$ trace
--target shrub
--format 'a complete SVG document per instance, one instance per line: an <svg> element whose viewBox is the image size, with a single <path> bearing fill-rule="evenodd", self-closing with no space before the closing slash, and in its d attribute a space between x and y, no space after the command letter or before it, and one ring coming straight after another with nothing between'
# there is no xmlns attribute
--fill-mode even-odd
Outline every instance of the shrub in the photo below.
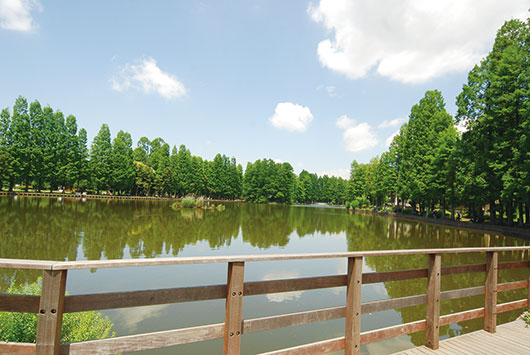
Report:
<svg viewBox="0 0 530 355"><path fill-rule="evenodd" d="M187 196L183 198L181 202L181 206L185 208L194 208L195 206L195 200L194 198L190 196Z"/></svg>
<svg viewBox="0 0 530 355"><path fill-rule="evenodd" d="M530 324L530 312L528 311L526 312L524 312L521 316L521 317L525 322L527 326L527 328Z"/></svg>
<svg viewBox="0 0 530 355"><path fill-rule="evenodd" d="M61 335L61 343L68 343L77 342L115 337L115 333L111 331L114 324L109 319L94 311L86 312L68 313L64 314ZM35 343L38 318L38 314L11 312L0 312L0 341L7 342L16 342ZM41 295L41 278L36 283L28 284L21 287L15 287L13 283L7 291L8 294Z"/></svg>

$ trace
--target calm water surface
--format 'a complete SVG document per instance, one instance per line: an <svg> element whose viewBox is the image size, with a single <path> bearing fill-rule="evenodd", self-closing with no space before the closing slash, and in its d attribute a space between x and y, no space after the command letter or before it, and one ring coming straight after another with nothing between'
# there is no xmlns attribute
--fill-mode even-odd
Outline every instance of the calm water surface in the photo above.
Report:
<svg viewBox="0 0 530 355"><path fill-rule="evenodd" d="M64 260L109 259L184 256L332 252L364 250L529 245L524 240L476 231L463 230L379 216L351 214L342 209L302 206L261 205L240 203L227 203L225 211L173 210L167 201L132 201L29 198L0 197L0 258ZM69 271L67 285L68 294L92 293L226 283L226 264L205 264ZM224 301L217 300L189 303L120 309L102 312L114 322L117 335L126 335L222 322L224 318ZM345 287L329 289L244 297L243 318L251 318L345 305ZM242 340L242 354L252 354L342 336L344 331L344 319L245 335ZM249 262L245 268L245 281L293 278L308 276L342 274L346 273L346 260L328 259L307 261ZM363 302L393 298L425 293L426 279L364 285L362 291ZM425 305L362 315L362 331L425 319ZM363 272L426 268L426 256L365 257ZM423 332L362 346L364 354L389 354L424 342L425 336ZM151 354L207 354L222 353L222 340L216 340L143 352ZM0 269L0 293L12 283L36 282L41 272ZM442 290L482 285L485 277L478 273L442 277ZM483 307L483 295L441 302L441 314ZM483 320L479 319L441 327L441 339L482 328ZM485 254L443 255L442 265L485 263ZM528 270L499 271L500 282L528 279ZM499 303L527 297L524 290L499 293ZM500 261L528 259L528 253L507 253L499 256ZM521 310L499 315L499 322L514 320Z"/></svg>

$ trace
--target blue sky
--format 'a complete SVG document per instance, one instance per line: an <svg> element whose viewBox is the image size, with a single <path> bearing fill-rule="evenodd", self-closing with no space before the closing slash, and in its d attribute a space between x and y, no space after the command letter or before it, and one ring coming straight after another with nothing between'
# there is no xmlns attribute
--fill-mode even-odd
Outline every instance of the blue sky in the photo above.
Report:
<svg viewBox="0 0 530 355"><path fill-rule="evenodd" d="M388 138L397 131L426 90L437 89L443 93L450 113L455 113L455 99L466 80L468 72L491 48L496 31L505 20L515 17L526 19L530 5L528 0L497 1L449 0L371 0L271 1L259 0L233 1L64 1L0 0L0 107L11 107L19 95L76 116L79 126L87 129L90 142L103 123L109 124L113 136L120 130L128 131L136 142L142 135L151 138L161 137L171 145L185 144L196 155L211 159L218 153L234 156L240 163L266 158L290 162L297 173L301 170L347 176L351 161L366 162L385 151Z"/></svg>

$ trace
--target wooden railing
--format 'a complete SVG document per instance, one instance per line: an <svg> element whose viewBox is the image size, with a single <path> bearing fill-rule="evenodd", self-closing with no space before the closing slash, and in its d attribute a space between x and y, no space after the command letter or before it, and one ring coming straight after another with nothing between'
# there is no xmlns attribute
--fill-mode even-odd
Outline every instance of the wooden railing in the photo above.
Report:
<svg viewBox="0 0 530 355"><path fill-rule="evenodd" d="M342 337L270 352L266 354L320 354L343 350L347 354L359 354L361 345L389 338L426 330L426 345L433 349L439 348L439 327L449 324L483 317L485 331L496 332L496 314L530 306L528 298L497 305L497 292L529 288L529 279L498 284L498 269L529 268L529 261L498 262L498 254L504 252L529 252L530 247L471 248L353 252L341 253L233 256L209 257L183 257L143 259L54 262L47 261L0 259L0 268L37 269L43 271L42 296L12 295L0 294L0 311L38 313L37 344L15 343L0 343L0 353L33 354L107 354L145 350L220 338L224 338L224 354L239 354L243 334L340 318L346 318L345 333ZM225 323L207 325L68 344L60 344L62 318L64 313L206 300L226 299ZM187 264L228 263L227 283L219 285L65 296L67 271L76 269ZM327 288L346 286L346 306L323 309L251 319L242 320L242 308L244 296ZM252 282L244 282L245 263L257 261L319 259L348 258L347 274L326 276ZM414 279L427 278L426 294L385 300L361 303L362 284ZM412 306L426 303L426 318L422 320L361 333L361 314ZM361 273L364 256L428 255L427 268L383 272ZM486 273L485 285L441 292L441 276L466 273ZM484 307L440 316L440 301L485 294ZM446 254L479 253L486 253L485 264L442 267L442 256Z"/></svg>

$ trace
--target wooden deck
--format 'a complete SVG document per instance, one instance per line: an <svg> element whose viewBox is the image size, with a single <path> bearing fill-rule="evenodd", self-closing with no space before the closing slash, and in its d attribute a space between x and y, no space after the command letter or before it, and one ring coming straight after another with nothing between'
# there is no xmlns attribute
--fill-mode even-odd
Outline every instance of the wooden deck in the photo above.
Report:
<svg viewBox="0 0 530 355"><path fill-rule="evenodd" d="M497 326L497 333L489 333L483 330L478 331L440 341L439 349L433 350L423 346L411 349L394 354L395 355L412 355L439 354L437 355L460 354L468 355L475 354L518 354L530 354L530 327L527 328L525 324L522 320L518 319L515 321Z"/></svg>

